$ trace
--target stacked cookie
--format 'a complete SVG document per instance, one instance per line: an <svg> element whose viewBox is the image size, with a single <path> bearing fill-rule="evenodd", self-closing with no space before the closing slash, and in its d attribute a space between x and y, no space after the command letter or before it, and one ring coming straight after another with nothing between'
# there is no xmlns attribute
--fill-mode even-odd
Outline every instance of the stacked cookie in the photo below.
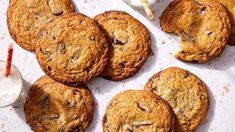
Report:
<svg viewBox="0 0 235 132"><path fill-rule="evenodd" d="M38 1L18 0L11 0L8 7L7 19L9 31L12 37L18 45L27 50L36 52L37 61L42 69L47 75L42 77L35 82L31 87L28 94L25 105L25 114L27 122L34 131L84 131L90 124L92 119L94 108L94 102L91 94L85 84L94 78L100 76L112 80L122 80L132 76L137 73L148 57L150 49L150 36L146 27L136 19L131 16L127 13L120 11L110 11L97 15L93 19L81 13L74 13L72 2L69 0L42 0Z"/></svg>
<svg viewBox="0 0 235 132"><path fill-rule="evenodd" d="M47 76L43 76L34 83L29 90L24 109L27 122L29 124L33 131L40 132L83 132L90 124L92 120L94 108L95 105L90 92L86 86L82 85L75 87L71 87L57 82Z"/></svg>
<svg viewBox="0 0 235 132"><path fill-rule="evenodd" d="M41 33L40 39L36 46L37 59L44 72L52 78L65 84L74 85L87 83L95 77L99 75L110 80L122 80L135 74L141 67L149 55L150 47L150 39L148 31L144 25L127 13L119 11L109 11L96 16L94 20L80 13L66 15L59 18L47 25Z"/></svg>
<svg viewBox="0 0 235 132"><path fill-rule="evenodd" d="M119 94L114 97L110 102L106 109L106 112L103 119L103 132L114 131L134 131L153 132L157 131L170 132L176 131L183 132L190 132L195 130L201 123L205 117L208 111L209 105L209 98L207 88L204 82L196 76L190 72L186 70L178 68L172 67L160 72L154 75L147 83L143 91L126 91Z"/></svg>
<svg viewBox="0 0 235 132"><path fill-rule="evenodd" d="M181 42L181 46L180 50L176 53L175 57L180 60L190 62L203 63L207 62L221 54L226 45L227 41L231 44L233 44L234 36L233 26L234 20L234 14L230 5L235 2L233 1L219 0L226 5L231 12L229 13L227 9L221 4L216 0L175 0L165 9L160 18L160 25L163 31L171 33L171 32L175 33L180 36ZM232 16L232 20L231 22L229 14L233 14ZM231 24L232 26L232 32L231 29Z"/></svg>

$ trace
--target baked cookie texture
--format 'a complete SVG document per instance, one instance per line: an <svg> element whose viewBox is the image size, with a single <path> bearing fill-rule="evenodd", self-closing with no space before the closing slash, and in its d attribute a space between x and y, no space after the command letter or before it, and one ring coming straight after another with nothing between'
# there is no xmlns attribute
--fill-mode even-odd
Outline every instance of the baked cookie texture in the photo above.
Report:
<svg viewBox="0 0 235 132"><path fill-rule="evenodd" d="M220 2L226 7L229 13L231 22L231 32L229 40L228 39L228 44L233 45L235 45L235 11L234 9L235 5L235 1L233 0L217 0Z"/></svg>
<svg viewBox="0 0 235 132"><path fill-rule="evenodd" d="M181 40L181 46L180 50L176 53L175 57L180 60L184 61L201 63L205 63L219 55L223 50L229 37L231 28L229 15L224 6L215 0L175 0L165 9L160 18L160 24L163 31L167 32L171 32L175 33L179 35Z"/></svg>
<svg viewBox="0 0 235 132"><path fill-rule="evenodd" d="M40 32L43 28L46 25L52 21L57 17L74 11L73 5L71 1L69 0L10 0L8 9L7 14L7 19L8 29L11 36L16 42L18 45L25 49L30 51L34 51L36 43L37 43Z"/></svg>
<svg viewBox="0 0 235 132"><path fill-rule="evenodd" d="M78 14L68 14L57 19L45 27L39 40L36 46L36 53L38 62L45 73L52 78L62 83L72 85L83 84L89 81L100 74L104 69L108 62L108 41L103 33L98 26L97 22L86 16L82 14L76 13Z"/></svg>
<svg viewBox="0 0 235 132"><path fill-rule="evenodd" d="M177 131L182 132L191 132L195 130L201 123L205 117L208 111L209 105L209 97L207 89L207 87L204 82L195 75L186 70L174 67L170 67L170 68L164 70L154 75L147 83L145 87L145 90L151 91L156 94L160 96L168 102L173 109L177 118Z"/></svg>
<svg viewBox="0 0 235 132"><path fill-rule="evenodd" d="M91 124L94 108L94 104L91 93L89 91L86 86L82 86L72 87L67 86L55 81L47 76L43 76L33 84L29 90L24 109L27 122L30 126L33 131L38 132L82 132Z"/></svg>
<svg viewBox="0 0 235 132"><path fill-rule="evenodd" d="M110 59L106 69L101 76L107 79L114 80L122 80L127 78L137 73L146 60L149 54L150 50L150 44L151 42L149 33L146 27L140 22L136 19L125 12L119 11L108 11L98 15L94 17L106 33L111 43L109 47L110 49Z"/></svg>
<svg viewBox="0 0 235 132"><path fill-rule="evenodd" d="M103 118L103 131L106 132L174 132L175 130L175 117L173 114L173 112L169 106L162 98L157 95L156 95L151 92L143 90L129 90L120 93L114 97L113 98L108 105L106 109L106 112Z"/></svg>

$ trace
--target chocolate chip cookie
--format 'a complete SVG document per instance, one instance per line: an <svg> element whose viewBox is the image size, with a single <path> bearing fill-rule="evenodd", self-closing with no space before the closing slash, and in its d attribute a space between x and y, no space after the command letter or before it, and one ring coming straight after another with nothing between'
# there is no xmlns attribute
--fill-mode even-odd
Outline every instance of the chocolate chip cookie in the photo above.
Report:
<svg viewBox="0 0 235 132"><path fill-rule="evenodd" d="M208 111L209 105L209 98L208 94L207 87L201 79L200 79L195 75L183 69L172 67L167 69L166 69L154 75L148 82L145 87L145 90L151 91L156 94L160 96L164 99L170 104L174 111L177 118L178 123L177 127L177 131L187 132L191 132L195 130L201 123L205 117Z"/></svg>
<svg viewBox="0 0 235 132"><path fill-rule="evenodd" d="M97 15L95 18L103 29L106 31L110 41L110 58L109 63L106 69L102 74L101 76L102 76L107 79L114 80L122 80L131 76L138 72L138 71L144 63L146 60L149 54L150 48L150 36L148 31L145 26L136 19L129 15L128 13L120 11L110 11Z"/></svg>
<svg viewBox="0 0 235 132"><path fill-rule="evenodd" d="M35 50L35 46L38 40L37 40L41 30L46 25L52 21L58 16L60 16L74 11L73 6L73 5L70 0L10 0L7 15L7 19L8 27L11 37L15 40L18 45L27 50L33 51Z"/></svg>
<svg viewBox="0 0 235 132"><path fill-rule="evenodd" d="M37 59L43 71L52 78L60 82L71 85L83 84L89 81L100 74L104 69L108 61L108 41L103 33L97 24L97 22L86 16L78 13L74 14L65 15L47 25L43 31L38 43L37 42L36 49Z"/></svg>
<svg viewBox="0 0 235 132"><path fill-rule="evenodd" d="M226 7L229 12L231 23L231 32L230 37L228 41L229 44L231 45L235 45L235 11L234 9L235 5L235 1L233 0L219 0L219 2L220 2Z"/></svg>
<svg viewBox="0 0 235 132"><path fill-rule="evenodd" d="M33 131L38 132L84 132L85 130L91 123L94 109L94 104L91 93L89 91L86 86L70 87L55 81L47 76L44 76L38 80L33 84L29 90L24 109L27 122L30 126Z"/></svg>
<svg viewBox="0 0 235 132"><path fill-rule="evenodd" d="M103 118L103 131L106 132L174 132L175 130L175 116L172 114L173 112L166 102L160 97L156 95L151 92L142 90L128 90L130 91L125 91L115 96L110 102L106 109L106 112Z"/></svg>
<svg viewBox="0 0 235 132"><path fill-rule="evenodd" d="M224 49L230 34L230 20L229 15L224 6L218 2L214 0L175 0L165 9L160 18L160 24L163 31L167 32L171 32L175 33L179 35L181 40L181 46L180 50L176 53L175 57L180 60L184 61L200 63L205 63L219 55Z"/></svg>

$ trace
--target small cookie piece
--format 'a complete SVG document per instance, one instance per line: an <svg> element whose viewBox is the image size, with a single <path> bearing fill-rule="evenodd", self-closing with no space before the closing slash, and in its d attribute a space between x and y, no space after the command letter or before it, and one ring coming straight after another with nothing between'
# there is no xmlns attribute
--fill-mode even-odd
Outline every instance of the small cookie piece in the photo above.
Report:
<svg viewBox="0 0 235 132"><path fill-rule="evenodd" d="M150 42L151 42L149 33L145 26L137 20L128 14L128 13L120 11L110 11L97 15L95 18L103 29L106 31L111 43L109 47L110 47L110 58L109 63L106 70L100 75L107 79L114 80L122 80L127 78L137 73L146 60L149 54L150 50Z"/></svg>
<svg viewBox="0 0 235 132"><path fill-rule="evenodd" d="M229 40L228 39L228 44L233 45L235 45L235 8L234 10L235 4L235 0L217 0L224 5L227 9L229 12L231 23L231 32Z"/></svg>
<svg viewBox="0 0 235 132"><path fill-rule="evenodd" d="M78 14L71 14L63 16L57 19L45 27L46 28L42 31L42 35L36 46L36 51L37 59L43 71L52 78L56 80L65 84L74 85L79 84L83 84L89 81L100 74L104 69L108 62L108 41L104 34L98 26L97 22L86 16L82 14L76 13Z"/></svg>
<svg viewBox="0 0 235 132"><path fill-rule="evenodd" d="M171 109L167 103L160 97L156 95L151 92L143 90L129 90L121 93L115 96L110 102L106 109L106 112L103 118L103 131L106 132L174 132L175 130L175 117L172 110Z"/></svg>
<svg viewBox="0 0 235 132"><path fill-rule="evenodd" d="M174 0L164 11L160 18L160 24L163 31L168 32L173 32L179 35L181 40L181 47L175 56L179 60L191 62L204 63L218 56L223 50L229 37L230 33L230 20L229 15L224 6L215 0Z"/></svg>
<svg viewBox="0 0 235 132"><path fill-rule="evenodd" d="M18 45L27 50L34 51L36 43L37 43L40 32L44 27L46 25L52 21L57 17L65 14L74 11L73 5L71 1L69 0L10 0L8 9L7 14L7 21L8 27L11 37L15 40Z"/></svg>
<svg viewBox="0 0 235 132"><path fill-rule="evenodd" d="M43 76L33 84L29 90L24 109L27 122L30 126L33 131L38 132L79 132L84 132L85 130L91 123L94 109L94 104L91 93L86 86L70 87L55 81L47 76Z"/></svg>
<svg viewBox="0 0 235 132"><path fill-rule="evenodd" d="M207 89L207 87L202 80L201 80L196 76L188 71L178 68L172 67L167 69L166 69L154 75L148 82L145 87L145 90L151 91L156 94L160 96L164 99L170 104L174 111L178 120L177 131L184 132L190 132L196 129L201 123L205 117L208 111L209 105L209 97Z"/></svg>

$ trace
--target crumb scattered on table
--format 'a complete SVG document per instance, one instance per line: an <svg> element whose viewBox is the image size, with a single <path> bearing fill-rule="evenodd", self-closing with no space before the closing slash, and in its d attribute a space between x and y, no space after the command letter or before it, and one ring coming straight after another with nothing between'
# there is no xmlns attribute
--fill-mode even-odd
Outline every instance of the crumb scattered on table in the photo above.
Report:
<svg viewBox="0 0 235 132"><path fill-rule="evenodd" d="M230 89L231 85L229 84L225 84L227 85L224 85L222 89L219 94L219 95L223 96L230 91Z"/></svg>

